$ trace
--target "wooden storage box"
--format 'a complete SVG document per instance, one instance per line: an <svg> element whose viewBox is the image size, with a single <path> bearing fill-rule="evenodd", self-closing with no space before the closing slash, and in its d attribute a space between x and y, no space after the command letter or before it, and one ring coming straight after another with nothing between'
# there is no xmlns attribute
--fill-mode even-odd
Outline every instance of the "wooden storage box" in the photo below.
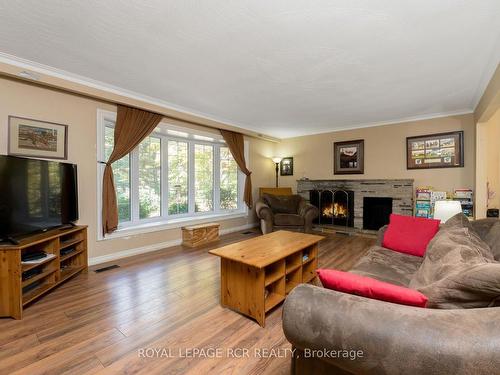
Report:
<svg viewBox="0 0 500 375"><path fill-rule="evenodd" d="M219 229L220 225L217 223L206 223L201 225L187 226L182 228L183 245L190 247L195 247L210 243L219 240Z"/></svg>

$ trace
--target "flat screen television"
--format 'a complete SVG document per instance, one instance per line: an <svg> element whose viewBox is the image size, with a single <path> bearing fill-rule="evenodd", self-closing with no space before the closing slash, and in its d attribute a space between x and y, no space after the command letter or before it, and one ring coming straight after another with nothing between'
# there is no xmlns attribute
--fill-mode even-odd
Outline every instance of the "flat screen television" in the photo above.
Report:
<svg viewBox="0 0 500 375"><path fill-rule="evenodd" d="M77 166L73 164L11 156L0 155L0 240L9 240L14 241L22 236L70 224L78 220Z"/></svg>

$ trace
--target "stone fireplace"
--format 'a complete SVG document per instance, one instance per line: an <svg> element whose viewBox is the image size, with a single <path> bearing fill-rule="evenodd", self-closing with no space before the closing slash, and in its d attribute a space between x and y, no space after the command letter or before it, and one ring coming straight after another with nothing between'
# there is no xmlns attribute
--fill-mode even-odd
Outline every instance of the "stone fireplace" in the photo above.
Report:
<svg viewBox="0 0 500 375"><path fill-rule="evenodd" d="M348 226L361 230L376 230L387 222L390 213L405 215L413 215L413 199L414 191L412 179L361 179L357 180L297 180L297 193L301 195L319 208L321 213L317 221L317 225Z"/></svg>

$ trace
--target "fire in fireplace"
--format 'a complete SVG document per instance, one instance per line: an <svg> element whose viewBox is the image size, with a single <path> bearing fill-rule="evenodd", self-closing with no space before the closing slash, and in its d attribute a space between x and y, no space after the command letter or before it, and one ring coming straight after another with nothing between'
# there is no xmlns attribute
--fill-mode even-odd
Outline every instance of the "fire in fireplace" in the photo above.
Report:
<svg viewBox="0 0 500 375"><path fill-rule="evenodd" d="M348 215L348 209L344 203L333 203L323 208L322 215L329 218L346 218Z"/></svg>
<svg viewBox="0 0 500 375"><path fill-rule="evenodd" d="M336 190L310 190L310 202L318 208L320 212L319 216L315 221L316 224L327 225L348 226L353 227L354 223L354 191Z"/></svg>

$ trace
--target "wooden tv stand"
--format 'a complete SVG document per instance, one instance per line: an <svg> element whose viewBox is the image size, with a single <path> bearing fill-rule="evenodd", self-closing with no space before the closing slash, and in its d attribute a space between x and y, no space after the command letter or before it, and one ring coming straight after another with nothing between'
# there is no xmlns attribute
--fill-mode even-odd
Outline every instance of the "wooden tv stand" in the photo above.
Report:
<svg viewBox="0 0 500 375"><path fill-rule="evenodd" d="M33 301L80 272L86 272L88 267L87 246L87 226L76 226L71 228L61 229L55 229L39 234L24 238L16 245L0 244L0 317L12 317L16 319L22 319L23 308ZM35 263L28 264L21 262L21 255L35 251L44 251L50 256ZM36 270L36 274L28 278L23 277L23 273ZM61 256L61 251L73 248L71 252Z"/></svg>

